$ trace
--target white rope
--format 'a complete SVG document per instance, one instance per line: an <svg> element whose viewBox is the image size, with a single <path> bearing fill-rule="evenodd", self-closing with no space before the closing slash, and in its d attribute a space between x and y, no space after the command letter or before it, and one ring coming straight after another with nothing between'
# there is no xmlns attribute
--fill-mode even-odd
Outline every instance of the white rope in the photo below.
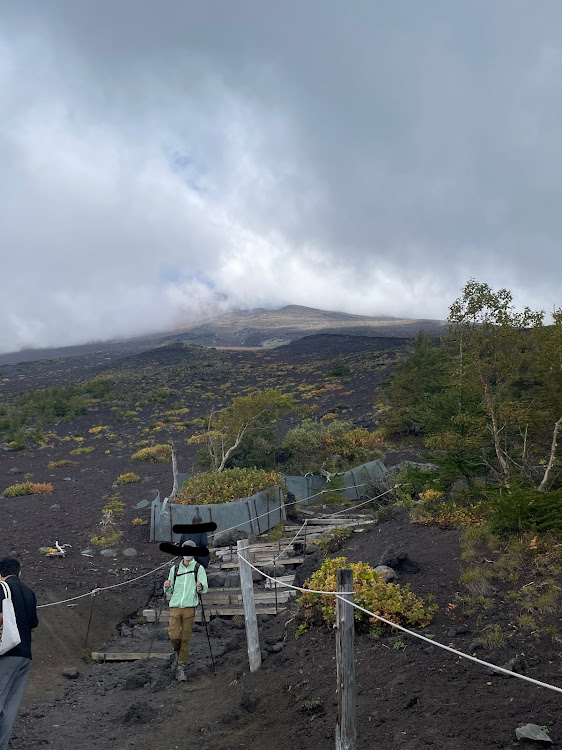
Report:
<svg viewBox="0 0 562 750"><path fill-rule="evenodd" d="M396 629L421 640L450 652L458 656L505 674L511 677L515 677L537 685L557 692L562 693L562 688L519 674L477 658L446 645L409 630L374 613L349 600L350 592L329 592L298 587L279 580L278 583L283 586L305 593L312 593L335 597L349 604L359 610ZM250 567L259 572L266 578L270 580L277 580L259 570L237 552L240 559L247 563Z"/></svg>
<svg viewBox="0 0 562 750"><path fill-rule="evenodd" d="M376 497L370 498L363 502L350 508L345 508L342 510L328 515L329 518L335 516L345 513L353 512L356 509L376 500L392 491L397 488L404 485L397 484L387 490ZM358 486L363 486L362 484Z"/></svg>
<svg viewBox="0 0 562 750"><path fill-rule="evenodd" d="M105 587L93 589L92 591L70 598L37 606L38 609L57 605L74 601L93 595L97 593L115 588L132 583L156 572L167 566L170 563L166 562L154 569L146 573L131 579ZM329 491L325 489L306 498L296 501L292 503L284 504L284 507L289 507L298 504ZM236 529L240 526L246 525L249 521L246 521L221 531L221 533ZM252 518L251 521L270 515L273 511L269 511L265 513ZM388 490L375 498L370 499L366 502L374 501L391 490ZM342 490L365 486L364 484L342 488Z"/></svg>
<svg viewBox="0 0 562 750"><path fill-rule="evenodd" d="M38 605L36 609L53 606L73 601L92 595L115 588L132 583L143 578L153 574L154 573L169 565L169 561L167 561L156 568L148 572L131 579L126 580L106 587L96 588L89 592L78 596L63 600L46 604Z"/></svg>
<svg viewBox="0 0 562 750"><path fill-rule="evenodd" d="M299 528L297 532L293 538L281 552L274 558L274 562L276 562L291 546L297 538L302 530L304 529L307 524L307 520L306 519L300 528Z"/></svg>

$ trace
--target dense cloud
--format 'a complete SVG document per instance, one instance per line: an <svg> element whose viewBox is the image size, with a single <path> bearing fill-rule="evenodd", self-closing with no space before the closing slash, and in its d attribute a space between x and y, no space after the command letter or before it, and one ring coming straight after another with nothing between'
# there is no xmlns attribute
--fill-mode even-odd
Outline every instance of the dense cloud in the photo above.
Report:
<svg viewBox="0 0 562 750"><path fill-rule="evenodd" d="M538 6L516 0L451 3L444 0L286 2L170 0L160 5L144 0L77 2L73 0L25 1L0 6L0 239L3 324L0 335L0 352L29 345L54 345L142 333L235 307L270 306L295 303L359 313L441 317L469 276L514 290L520 303L549 308L560 299L562 215L562 151L558 145L562 114L561 4L545 0Z"/></svg>

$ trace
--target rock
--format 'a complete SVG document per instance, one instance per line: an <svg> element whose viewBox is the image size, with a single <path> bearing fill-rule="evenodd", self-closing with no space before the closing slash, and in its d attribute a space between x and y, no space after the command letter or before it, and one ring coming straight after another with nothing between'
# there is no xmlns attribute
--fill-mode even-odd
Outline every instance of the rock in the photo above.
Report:
<svg viewBox="0 0 562 750"><path fill-rule="evenodd" d="M117 556L117 552L115 549L109 548L110 549L105 549L100 552L101 556L108 557L112 558Z"/></svg>
<svg viewBox="0 0 562 750"><path fill-rule="evenodd" d="M385 565L380 565L375 568L375 572L382 578L384 582L391 582L397 579L398 575L395 570Z"/></svg>
<svg viewBox="0 0 562 750"><path fill-rule="evenodd" d="M225 574L221 572L212 572L207 575L208 587L224 587L226 578Z"/></svg>
<svg viewBox="0 0 562 750"><path fill-rule="evenodd" d="M263 578L262 574L258 571L257 571L252 568L252 578L253 582L259 582L263 580Z"/></svg>
<svg viewBox="0 0 562 750"><path fill-rule="evenodd" d="M92 556L94 555L94 551L90 549L86 549L81 552L81 555L86 556Z"/></svg>
<svg viewBox="0 0 562 750"><path fill-rule="evenodd" d="M397 553L391 551L381 558L381 565L387 566L400 573L418 573L421 569L418 563L410 559L407 553L402 551Z"/></svg>
<svg viewBox="0 0 562 750"><path fill-rule="evenodd" d="M260 699L258 695L245 692L242 695L240 702L240 706L244 709L250 713L254 711L257 707L259 703Z"/></svg>
<svg viewBox="0 0 562 750"><path fill-rule="evenodd" d="M310 555L315 553L316 552L320 551L320 548L313 542L309 542L307 541L305 553L306 555Z"/></svg>
<svg viewBox="0 0 562 750"><path fill-rule="evenodd" d="M219 617L217 617L212 620L208 626L209 633L215 637L220 638L230 638L232 631L232 623L223 619Z"/></svg>
<svg viewBox="0 0 562 750"><path fill-rule="evenodd" d="M22 470L17 467L11 467L9 470L10 473L15 475L23 473L23 470Z"/></svg>
<svg viewBox="0 0 562 750"><path fill-rule="evenodd" d="M49 509L53 511L60 511L61 507L60 504L53 504Z"/></svg>
<svg viewBox="0 0 562 750"><path fill-rule="evenodd" d="M136 509L141 509L146 507L151 504L150 503L149 501L145 499L146 500L142 500L133 507Z"/></svg>
<svg viewBox="0 0 562 750"><path fill-rule="evenodd" d="M70 477L65 477L64 476L63 481L75 481Z"/></svg>
<svg viewBox="0 0 562 750"><path fill-rule="evenodd" d="M230 588L235 588L240 587L240 577L239 573L231 573L225 576L225 581L224 586Z"/></svg>
<svg viewBox="0 0 562 750"><path fill-rule="evenodd" d="M484 647L482 643L477 641L473 641L469 646L469 651L472 652L478 650L482 650Z"/></svg>
<svg viewBox="0 0 562 750"><path fill-rule="evenodd" d="M283 564L276 564L274 567L273 564L268 564L260 566L262 570L264 574L273 577L279 577L285 575L286 569Z"/></svg>
<svg viewBox="0 0 562 750"><path fill-rule="evenodd" d="M62 670L62 675L68 679L77 679L80 675L78 669L74 668L66 668Z"/></svg>
<svg viewBox="0 0 562 750"><path fill-rule="evenodd" d="M138 554L137 553L136 549L132 548L128 548L124 549L122 554L126 557L134 557Z"/></svg>
<svg viewBox="0 0 562 750"><path fill-rule="evenodd" d="M248 535L247 533L238 529L234 529L216 533L213 538L213 546L217 547L236 546L237 541L243 539L247 539Z"/></svg>
<svg viewBox="0 0 562 750"><path fill-rule="evenodd" d="M281 643L277 643L275 644L266 646L266 651L270 653L277 653L281 652L285 644Z"/></svg>
<svg viewBox="0 0 562 750"><path fill-rule="evenodd" d="M169 637L168 634L167 627L165 630L161 630L157 632L156 639L158 641L167 641Z"/></svg>
<svg viewBox="0 0 562 750"><path fill-rule="evenodd" d="M516 673L520 671L520 665L519 661L515 659L511 659L511 660L502 665L500 665L502 669L512 672ZM488 675L507 677L505 673L491 667L488 667L486 671Z"/></svg>
<svg viewBox="0 0 562 750"><path fill-rule="evenodd" d="M120 631L121 637L132 637L133 633L132 629L128 627L124 626L122 626Z"/></svg>
<svg viewBox="0 0 562 750"><path fill-rule="evenodd" d="M521 740L522 739L539 742L543 746L553 744L551 739L537 724L528 724L516 728L515 732L517 740Z"/></svg>

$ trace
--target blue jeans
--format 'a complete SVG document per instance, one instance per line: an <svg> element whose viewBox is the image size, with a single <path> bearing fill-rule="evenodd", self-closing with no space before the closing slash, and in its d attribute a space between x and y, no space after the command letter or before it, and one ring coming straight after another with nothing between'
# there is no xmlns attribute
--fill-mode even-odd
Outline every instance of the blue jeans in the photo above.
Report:
<svg viewBox="0 0 562 750"><path fill-rule="evenodd" d="M7 750L16 716L23 694L31 663L29 658L17 656L1 656L0 661L0 750Z"/></svg>

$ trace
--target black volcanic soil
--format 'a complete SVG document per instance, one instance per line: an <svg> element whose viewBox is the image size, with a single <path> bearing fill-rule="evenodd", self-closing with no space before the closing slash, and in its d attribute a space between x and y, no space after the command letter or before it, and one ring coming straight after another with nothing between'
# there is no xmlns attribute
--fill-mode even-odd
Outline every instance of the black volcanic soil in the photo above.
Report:
<svg viewBox="0 0 562 750"><path fill-rule="evenodd" d="M92 749L103 747L154 750L195 746L203 750L232 750L236 748L295 750L333 747L337 707L334 631L316 628L295 639L293 614L288 611L259 624L263 650L283 643L280 653L268 653L260 671L249 674L243 629L222 620L212 621L211 636L218 672L213 676L204 629L195 632L187 684L175 683L167 661L153 660L140 663L79 665L80 677L48 696L35 690L28 691L12 745L14 750L47 745L61 750ZM486 670L405 635L371 640L365 635L356 636L356 650L358 748L398 747L410 750L427 747L450 750L516 747L514 729L521 723L546 724L553 739L561 736L560 696L513 678L487 675ZM458 533L413 525L403 514L365 534L354 534L343 552L351 561L362 560L376 565L388 551L405 551L422 569L414 574L401 574L400 583L409 582L417 594L434 594L440 610L424 632L465 652L474 638L473 624L449 608L458 590ZM523 662L526 675L560 684L560 668L553 665L554 651L528 644L522 657L520 644L491 652L478 651L479 657L501 664L516 656ZM60 609L56 621L58 637L75 651L85 623L68 620ZM142 651L155 625L149 625L114 646L124 651L123 643ZM108 605L105 595L98 604L97 618L107 617ZM52 627L54 612L43 611L41 628ZM154 640L156 651L170 650L165 640ZM37 682L42 665L34 662L32 684ZM158 579L145 584L145 597L149 596ZM71 654L59 664L73 662ZM496 617L501 620L501 602Z"/></svg>
<svg viewBox="0 0 562 750"><path fill-rule="evenodd" d="M32 480L53 482L53 494L0 499L0 555L16 554L24 563L24 579L36 592L40 605L66 599L142 575L169 561L148 538L148 526L132 526L133 518L148 519L148 510L133 507L141 500L151 500L155 488L166 494L171 486L170 464L137 463L130 458L139 439L177 443L181 470L190 470L197 449L186 442L197 426L162 422L174 401L181 397L190 421L254 387L283 387L302 396L302 404L317 406L316 417L331 413L358 423L374 424L375 385L389 375L406 342L389 349L372 349L372 338L357 352L357 341L322 335L272 352L217 352L174 344L151 352L96 363L96 371L113 375L120 387L113 401L94 405L87 414L69 424L45 425L57 437L19 453L0 451L0 490L31 475ZM60 750L95 750L104 745L111 749L173 750L194 745L202 750L333 748L336 711L334 632L317 628L295 639L292 611L260 624L262 649L284 643L279 653L269 653L260 671L249 675L243 629L221 620L212 625L212 641L217 660L217 675L212 675L204 630L195 632L188 684L176 684L166 663L93 664L83 656L103 648L144 650L154 634L153 651L170 649L163 632L138 623L137 614L159 593L164 573L152 573L143 579L102 593L92 602L91 596L40 610L40 626L34 635L34 663L11 748L19 750L47 745ZM485 669L404 636L371 640L362 634L356 638L358 748L386 747L473 750L516 747L514 727L529 722L547 726L552 739L561 741L560 696L516 679L489 675ZM377 565L386 551L406 551L422 570L399 578L420 595L434 595L440 608L428 631L441 641L466 651L484 623L465 618L458 603L458 533L414 525L400 515L364 534L353 534L342 554ZM503 648L476 654L501 666L514 657L527 675L561 685L560 645L548 639L534 640L515 633ZM91 360L75 359L4 366L0 372L3 393L15 393L67 380L92 378ZM97 531L103 505L117 491L125 503L123 548L135 548L134 557L84 557L92 532ZM507 628L512 618L507 599L496 597L487 622ZM135 406L142 394L168 387L169 402ZM351 368L349 377L337 379L325 377L335 358L342 358ZM71 543L65 559L42 557L38 547ZM130 470L139 473L142 483L114 488L115 477ZM415 448L388 453L387 464L417 457ZM47 463L66 457L73 465L49 471ZM81 675L74 681L61 676L64 667L77 667ZM95 446L93 453L72 456L69 451L82 445ZM132 630L132 636L119 637L123 623ZM98 435L88 431L101 424L108 428ZM301 418L288 417L286 427ZM89 616L92 626L85 643ZM406 647L393 648L399 639Z"/></svg>

